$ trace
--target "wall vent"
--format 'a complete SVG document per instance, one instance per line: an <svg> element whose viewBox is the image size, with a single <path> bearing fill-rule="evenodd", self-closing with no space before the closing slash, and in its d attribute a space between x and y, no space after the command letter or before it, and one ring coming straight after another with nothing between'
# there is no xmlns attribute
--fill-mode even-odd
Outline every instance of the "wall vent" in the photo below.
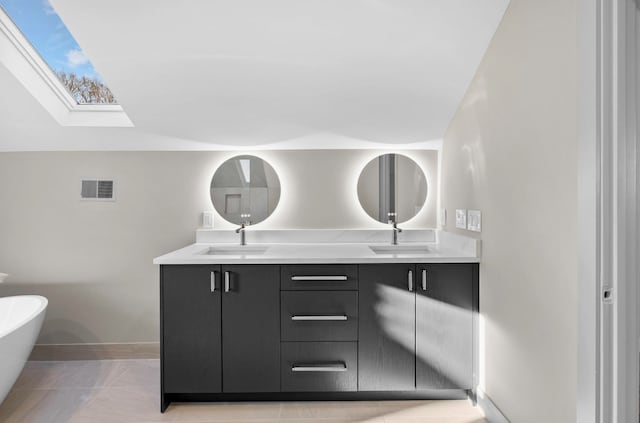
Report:
<svg viewBox="0 0 640 423"><path fill-rule="evenodd" d="M114 180L83 179L81 185L81 200L107 201L114 201Z"/></svg>

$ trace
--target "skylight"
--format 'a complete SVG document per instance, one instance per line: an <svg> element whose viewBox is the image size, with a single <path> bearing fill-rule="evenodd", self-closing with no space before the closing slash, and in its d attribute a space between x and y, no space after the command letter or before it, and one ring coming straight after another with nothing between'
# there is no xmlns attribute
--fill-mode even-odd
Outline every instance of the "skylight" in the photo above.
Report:
<svg viewBox="0 0 640 423"><path fill-rule="evenodd" d="M66 27L51 5L48 0L0 0L0 6L6 13L55 74L78 104L118 104L113 95Z"/></svg>

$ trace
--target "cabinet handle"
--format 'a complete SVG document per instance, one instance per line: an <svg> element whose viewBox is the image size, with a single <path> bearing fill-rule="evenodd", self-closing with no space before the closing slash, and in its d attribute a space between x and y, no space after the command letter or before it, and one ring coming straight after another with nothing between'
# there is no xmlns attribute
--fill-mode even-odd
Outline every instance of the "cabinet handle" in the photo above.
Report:
<svg viewBox="0 0 640 423"><path fill-rule="evenodd" d="M413 287L413 274L412 270L409 270L408 273L408 288L409 292L413 292L414 288Z"/></svg>
<svg viewBox="0 0 640 423"><path fill-rule="evenodd" d="M347 367L345 363L331 363L327 364L308 364L300 365L294 364L291 368L291 372L342 372L347 371Z"/></svg>
<svg viewBox="0 0 640 423"><path fill-rule="evenodd" d="M428 270L424 269L422 271L422 289L423 291L427 291L427 271Z"/></svg>
<svg viewBox="0 0 640 423"><path fill-rule="evenodd" d="M291 279L293 281L347 281L349 277L345 276L292 276Z"/></svg>
<svg viewBox="0 0 640 423"><path fill-rule="evenodd" d="M294 315L290 317L292 321L345 321L349 318L345 315Z"/></svg>
<svg viewBox="0 0 640 423"><path fill-rule="evenodd" d="M224 273L224 292L230 292L230 272L226 271Z"/></svg>
<svg viewBox="0 0 640 423"><path fill-rule="evenodd" d="M212 293L216 291L216 281L217 277L216 276L217 272L216 271L212 271L210 275L210 288Z"/></svg>

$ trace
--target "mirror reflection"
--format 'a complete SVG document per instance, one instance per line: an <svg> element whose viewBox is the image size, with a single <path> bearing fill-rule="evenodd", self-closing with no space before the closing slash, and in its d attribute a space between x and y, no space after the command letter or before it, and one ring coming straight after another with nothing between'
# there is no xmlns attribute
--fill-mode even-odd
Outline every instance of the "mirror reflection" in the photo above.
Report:
<svg viewBox="0 0 640 423"><path fill-rule="evenodd" d="M398 154L385 154L374 159L365 166L360 175L358 182L358 197L361 205L368 215L380 222L387 223L402 223L414 217L424 206L427 195L427 183L425 174L415 161L406 156Z"/></svg>
<svg viewBox="0 0 640 423"><path fill-rule="evenodd" d="M211 199L215 209L224 219L234 224L247 225L259 223L271 215L279 202L281 188L279 179L273 167L263 160L257 157L249 155L240 155L232 158L224 162L216 171L211 182Z"/></svg>

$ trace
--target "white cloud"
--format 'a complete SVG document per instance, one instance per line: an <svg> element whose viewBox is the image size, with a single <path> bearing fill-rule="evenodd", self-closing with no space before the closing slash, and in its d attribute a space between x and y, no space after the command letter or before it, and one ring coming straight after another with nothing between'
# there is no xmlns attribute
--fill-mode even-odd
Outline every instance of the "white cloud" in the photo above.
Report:
<svg viewBox="0 0 640 423"><path fill-rule="evenodd" d="M75 67L86 64L89 60L85 55L82 50L77 49L73 49L66 53L67 63L70 67Z"/></svg>
<svg viewBox="0 0 640 423"><path fill-rule="evenodd" d="M46 15L53 15L58 14L50 3L49 0L42 0L43 9Z"/></svg>

